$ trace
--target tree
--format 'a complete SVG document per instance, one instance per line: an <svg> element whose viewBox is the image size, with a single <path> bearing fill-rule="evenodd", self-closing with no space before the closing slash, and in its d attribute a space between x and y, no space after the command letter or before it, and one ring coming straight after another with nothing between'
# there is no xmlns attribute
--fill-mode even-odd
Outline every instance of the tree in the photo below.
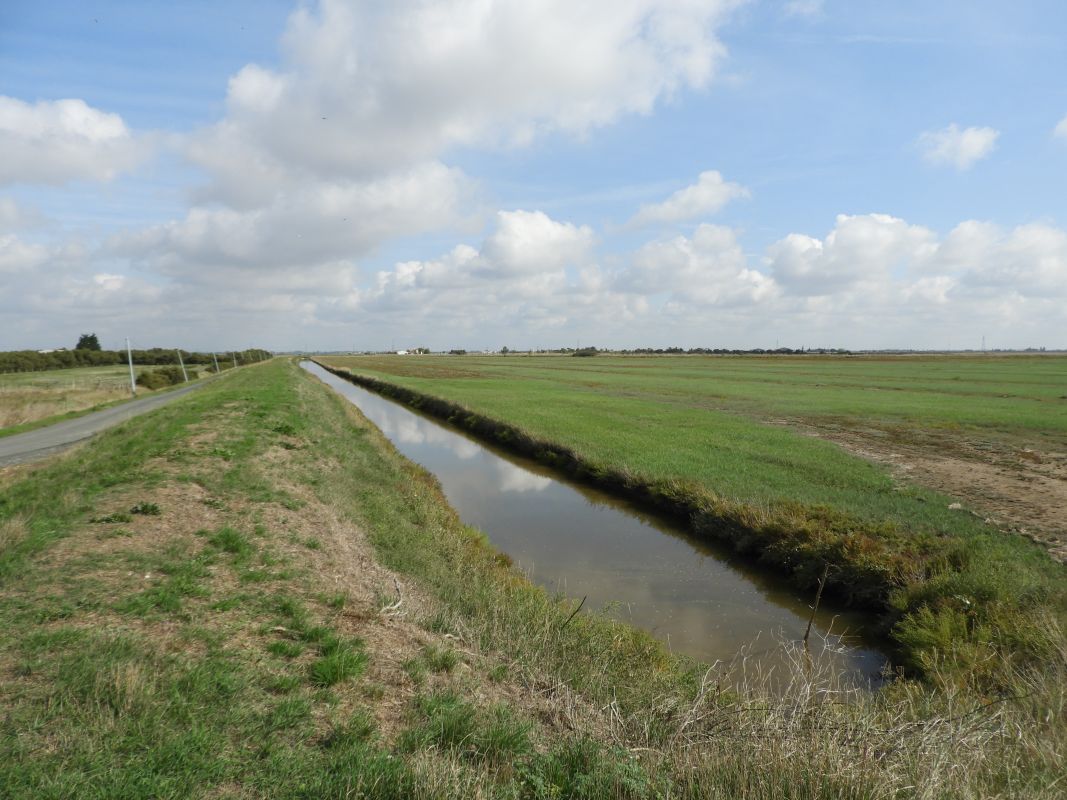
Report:
<svg viewBox="0 0 1067 800"><path fill-rule="evenodd" d="M75 348L77 350L86 350L99 351L102 349L97 336L95 333L82 334L79 339Z"/></svg>

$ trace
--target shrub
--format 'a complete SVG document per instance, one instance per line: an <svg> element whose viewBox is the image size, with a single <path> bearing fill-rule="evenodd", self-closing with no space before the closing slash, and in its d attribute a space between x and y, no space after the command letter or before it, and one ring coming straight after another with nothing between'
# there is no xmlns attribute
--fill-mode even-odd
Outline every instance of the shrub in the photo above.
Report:
<svg viewBox="0 0 1067 800"><path fill-rule="evenodd" d="M144 372L137 376L136 383L141 386L150 390L154 390L185 382L185 377L180 367L168 366Z"/></svg>

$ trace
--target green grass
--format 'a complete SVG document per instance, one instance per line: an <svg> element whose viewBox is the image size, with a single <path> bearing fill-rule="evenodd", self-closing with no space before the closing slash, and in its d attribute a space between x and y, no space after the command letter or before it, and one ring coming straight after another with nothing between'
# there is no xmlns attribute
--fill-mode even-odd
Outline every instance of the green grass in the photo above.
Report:
<svg viewBox="0 0 1067 800"><path fill-rule="evenodd" d="M442 692L417 699L414 710L418 720L401 735L398 743L399 749L412 752L433 747L451 752L468 759L498 765L507 760L516 760L531 755L533 750L530 732L533 724L517 717L513 711L504 705L481 710L453 692Z"/></svg>
<svg viewBox="0 0 1067 800"><path fill-rule="evenodd" d="M349 642L332 639L320 645L321 656L310 665L310 676L313 684L322 687L328 687L359 676L364 672L368 663L368 657L363 647L362 641L357 640Z"/></svg>
<svg viewBox="0 0 1067 800"><path fill-rule="evenodd" d="M1067 359L1055 357L844 359L816 358L598 358L534 357L482 358L330 358L322 361L386 382L377 387L498 442L567 469L574 475L691 517L694 528L774 565L799 584L813 586L826 563L830 565L829 586L844 599L878 607L898 646L898 659L911 668L930 673L934 653L952 652L960 670L981 669L990 648L1005 649L1039 662L1055 656L1047 649L1046 618L1067 620L1067 588L1063 568L1028 541L1001 533L977 518L949 509L952 499L921 487L898 485L886 468L850 455L832 443L752 418L785 414L813 421L880 428L918 438L951 428L979 436L1047 438L1051 446L1067 445Z"/></svg>
<svg viewBox="0 0 1067 800"><path fill-rule="evenodd" d="M965 427L983 433L1040 436L1052 446L1067 446L1067 357L846 359L812 358L596 358L536 357L429 359L326 357L322 361L460 403L471 410L515 424L541 438L574 446L589 462L624 465L654 480L695 480L726 496L754 504L790 500L848 508L859 516L875 519L889 517L934 525L952 525L953 514L896 494L885 471L850 457L831 444L751 420L758 415L785 416L852 426L927 432Z"/></svg>
<svg viewBox="0 0 1067 800"><path fill-rule="evenodd" d="M627 798L1006 796L1054 798L1062 768L1064 671L1054 663L1032 673L1006 664L1017 680L1003 696L982 695L965 681L939 689L905 680L873 695L851 695L801 670L792 691L776 696L671 655L649 636L596 615L581 614L566 624L574 605L558 601L522 579L444 504L432 478L400 456L341 400L290 364L279 361L242 372L104 434L91 444L0 487L0 794L13 798L346 797ZM293 547L276 514L298 515L300 506L260 468L285 422L300 443L287 473L333 512L367 534L381 562L400 573L409 609L414 586L427 605L428 627L461 633L464 669L441 643L420 653L428 687L410 701L368 674L392 657L344 627L350 614L363 612L365 625L400 625L379 618L372 600L352 594L342 610L322 586L320 560L332 551ZM188 506L167 500L160 516L137 515L130 534L101 544L91 518L150 496L162 482L191 488ZM375 716L398 707L406 710L399 732L378 731ZM480 699L492 686L498 697L532 699L536 714L509 701ZM195 501L194 489L224 502L219 510ZM263 566L262 581L241 581L250 564ZM209 527L182 514L220 514ZM207 430L218 437L210 446L193 442ZM213 446L225 447L229 460L210 454ZM162 474L169 463L186 481Z"/></svg>
<svg viewBox="0 0 1067 800"><path fill-rule="evenodd" d="M43 388L47 389L80 388L88 386L109 386L129 387L129 368L125 365L107 365L96 367L82 367L66 369L28 372L0 373L0 390L16 388ZM144 370L152 369L153 367L135 365L135 373Z"/></svg>

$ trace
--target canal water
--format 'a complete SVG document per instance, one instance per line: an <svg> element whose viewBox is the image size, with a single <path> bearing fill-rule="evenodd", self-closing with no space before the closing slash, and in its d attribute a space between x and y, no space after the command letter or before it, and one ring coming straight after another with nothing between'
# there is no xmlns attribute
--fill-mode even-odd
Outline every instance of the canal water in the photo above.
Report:
<svg viewBox="0 0 1067 800"><path fill-rule="evenodd" d="M387 436L402 454L432 472L463 521L484 531L497 549L506 553L535 583L577 599L587 597L585 609L597 609L650 632L673 650L707 662L730 661L741 652L766 670L786 658L781 643L801 641L810 618L813 599L740 562L721 548L596 489L571 482L533 461L518 457L478 441L456 429L346 381L305 360L303 367L350 401ZM861 638L862 616L823 605L816 615L809 644L814 659L829 659L853 686L877 683L887 657Z"/></svg>

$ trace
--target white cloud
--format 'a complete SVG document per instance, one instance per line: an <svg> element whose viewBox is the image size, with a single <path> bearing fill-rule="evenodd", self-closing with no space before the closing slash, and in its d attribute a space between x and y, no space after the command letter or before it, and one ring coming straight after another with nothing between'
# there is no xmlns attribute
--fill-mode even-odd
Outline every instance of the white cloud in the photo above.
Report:
<svg viewBox="0 0 1067 800"><path fill-rule="evenodd" d="M464 223L460 212L473 188L469 181L457 170L435 163L428 163L372 181L314 181L295 185L291 191L278 193L269 204L261 208L243 209L194 207L184 219L121 235L110 242L109 253L131 257L169 275L186 275L236 268L262 273L272 270L309 269L337 259L362 258L387 239Z"/></svg>
<svg viewBox="0 0 1067 800"><path fill-rule="evenodd" d="M132 168L147 154L146 145L133 136L120 116L94 109L78 98L31 103L0 95L0 183L29 183L62 184L72 180L110 180L120 172Z"/></svg>
<svg viewBox="0 0 1067 800"><path fill-rule="evenodd" d="M439 156L447 147L517 144L554 129L577 135L614 121L622 114L650 112L657 101L684 88L705 86L725 52L713 29L738 0L646 0L518 3L499 0L452 0L431 4L416 0L374 4L323 0L315 9L304 6L291 16L284 38L285 63L277 71L250 64L230 80L227 120L205 135L210 145L193 146L192 154L214 168L221 166L211 153L227 142L228 155L267 173L275 168L360 177Z"/></svg>
<svg viewBox="0 0 1067 800"><path fill-rule="evenodd" d="M11 345L17 347L72 346L78 334L87 330L110 331L111 346L118 346L122 335L156 336L162 325L183 316L181 309L164 307L162 288L140 277L101 270L94 266L91 250L78 242L54 245L26 241L13 235L0 235L0 313L5 323L5 335L25 337ZM165 344L165 339L161 336L150 344Z"/></svg>
<svg viewBox="0 0 1067 800"><path fill-rule="evenodd" d="M674 223L716 213L734 198L749 197L749 191L739 184L725 181L719 171L705 171L700 174L696 183L675 192L661 203L642 206L630 221L629 225L636 226L665 223Z"/></svg>
<svg viewBox="0 0 1067 800"><path fill-rule="evenodd" d="M536 329L560 323L576 310L594 306L602 288L599 268L590 260L594 236L590 228L553 220L543 213L518 210L498 212L495 227L478 249L462 244L438 259L402 262L377 274L373 285L355 290L324 311L336 319L408 320L412 328L432 331L437 338L499 326L513 331L520 319L522 327Z"/></svg>
<svg viewBox="0 0 1067 800"><path fill-rule="evenodd" d="M1067 116L1065 116L1056 126L1054 130L1054 135L1059 138L1067 140Z"/></svg>
<svg viewBox="0 0 1067 800"><path fill-rule="evenodd" d="M620 290L643 296L667 295L667 302L679 307L684 306L753 305L767 299L778 292L771 278L748 267L748 261L734 231L724 226L701 224L690 237L680 236L651 242L639 248L633 256L630 265L619 274L616 285Z"/></svg>
<svg viewBox="0 0 1067 800"><path fill-rule="evenodd" d="M786 296L831 302L836 310L863 310L900 325L918 323L922 306L940 307L945 315L941 320L967 327L969 315L980 315L995 307L1002 320L1030 305L1042 305L1067 296L1067 232L1046 224L1032 223L1006 231L995 224L971 220L961 223L942 239L930 230L887 215L873 214L860 216L839 215L835 228L823 240L793 233L768 248L766 264ZM1046 313L1062 314L1046 308Z"/></svg>
<svg viewBox="0 0 1067 800"><path fill-rule="evenodd" d="M773 346L772 331L791 346L939 346L964 344L961 332L1009 330L1015 344L1050 343L1062 326L1062 299L1067 293L1067 232L1039 223L1006 230L986 222L966 221L943 237L928 228L885 214L841 215L823 239L793 232L769 247L763 260L747 255L734 228L701 223L690 234L654 239L619 260L596 260L591 231L532 212L503 212L480 248L461 245L438 259L404 262L378 274L372 286L357 288L337 301L319 303L315 317L334 325L359 324L373 330L402 329L406 338L432 347L558 344L640 345ZM538 254L518 267L510 260L525 250ZM554 241L570 257L551 258Z"/></svg>
<svg viewBox="0 0 1067 800"><path fill-rule="evenodd" d="M488 237L482 248L482 255L489 270L510 274L527 274L559 270L570 264L577 264L586 260L594 240L593 231L587 227L554 221L540 211L531 212L518 210L498 213L496 230Z"/></svg>
<svg viewBox="0 0 1067 800"><path fill-rule="evenodd" d="M600 245L595 230L533 210L498 211L477 245L426 245L476 236L486 218L480 186L449 163L468 148L514 148L554 135L581 137L626 115L647 114L680 93L701 89L715 79L725 52L716 31L738 0L544 0L455 0L378 3L307 0L289 20L278 66L247 65L231 77L223 118L181 140L182 152L207 175L186 215L165 224L126 232L90 253L82 246L52 246L33 226L33 214L0 197L0 305L10 329L51 340L55 330L96 320L109 325L150 331L161 342L171 336L199 346L265 344L278 347L383 346L393 334L399 342L437 347L595 343L599 345L688 344L770 345L771 331L812 335L807 344L885 345L896 331L911 330L914 344L933 344L937 332L979 324L1061 336L1067 272L1064 231L1043 222L1006 230L988 222L966 221L947 234L885 214L841 215L827 234L796 230L756 255L746 251L740 231L702 221L748 191L715 171L635 213L626 227L692 225L685 235L657 237L625 254ZM0 97L0 182L105 180L134 165L146 146L119 117L71 100L32 104ZM965 170L995 149L997 130L951 126L919 137L929 161ZM420 256L372 273L369 260L409 246ZM794 16L820 13L818 0L795 0L778 6Z"/></svg>
<svg viewBox="0 0 1067 800"><path fill-rule="evenodd" d="M953 269L958 275L962 286L970 290L987 291L1000 295L1007 293L1029 298L1067 298L1067 232L1043 223L1022 224L1007 232L993 224L972 222L960 224L949 234L941 248L941 261L946 269Z"/></svg>
<svg viewBox="0 0 1067 800"><path fill-rule="evenodd" d="M962 171L968 169L991 154L1000 135L999 131L989 127L969 127L962 130L955 122L943 129L925 132L920 135L918 143L924 157L930 164L939 166L948 165Z"/></svg>
<svg viewBox="0 0 1067 800"><path fill-rule="evenodd" d="M787 236L768 249L768 265L775 279L790 293L803 296L830 295L857 284L883 280L895 268L904 267L917 268L936 251L936 235L922 226L911 225L901 219L882 214L855 215L839 215L834 229L822 240L795 233Z"/></svg>
<svg viewBox="0 0 1067 800"><path fill-rule="evenodd" d="M579 137L626 114L645 114L680 91L707 86L725 52L715 33L725 14L744 0L643 0L521 3L508 0L400 0L386 4L325 0L300 6L287 23L278 67L248 64L229 80L225 118L187 138L183 152L208 175L185 219L118 237L107 251L183 283L229 285L254 278L248 292L261 291L265 279L279 292L283 274L312 275L323 286L328 263L345 275L332 286L351 282L356 263L385 243L433 231L470 229L480 209L474 182L441 161L459 147L512 148L552 132ZM590 229L557 223L536 212L502 213L470 270L525 277L522 291L541 292L561 272L560 264L581 262L593 239ZM428 261L419 278L430 281L436 273ZM729 194L732 183L717 188Z"/></svg>

